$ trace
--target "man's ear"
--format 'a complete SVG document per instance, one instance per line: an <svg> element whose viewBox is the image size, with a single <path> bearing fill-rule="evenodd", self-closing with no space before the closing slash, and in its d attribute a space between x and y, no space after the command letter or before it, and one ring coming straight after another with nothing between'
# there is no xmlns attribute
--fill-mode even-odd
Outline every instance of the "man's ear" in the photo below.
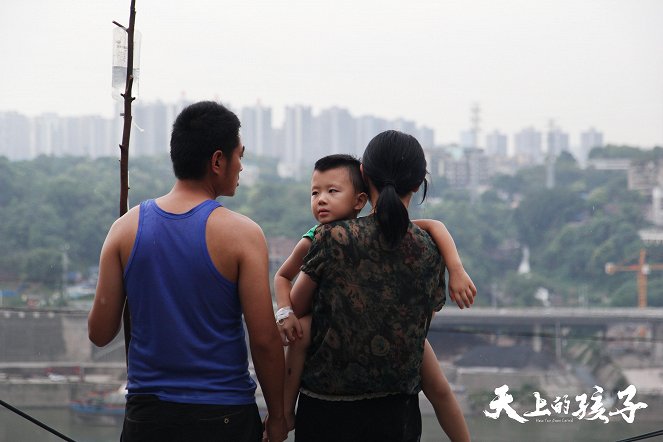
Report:
<svg viewBox="0 0 663 442"><path fill-rule="evenodd" d="M361 211L366 204L368 200L368 197L366 193L362 192L356 196L355 206L354 204L354 209L358 211Z"/></svg>
<svg viewBox="0 0 663 442"><path fill-rule="evenodd" d="M217 150L212 154L211 161L211 166L213 171L218 172L223 167L223 163L225 160L225 158L222 151L221 150Z"/></svg>

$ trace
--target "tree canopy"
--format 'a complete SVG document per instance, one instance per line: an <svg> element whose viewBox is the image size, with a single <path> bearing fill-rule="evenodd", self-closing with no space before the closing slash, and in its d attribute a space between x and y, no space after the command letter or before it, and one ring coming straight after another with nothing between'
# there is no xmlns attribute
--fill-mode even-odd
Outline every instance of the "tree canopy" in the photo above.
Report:
<svg viewBox="0 0 663 442"><path fill-rule="evenodd" d="M635 263L642 244L637 232L647 225L643 215L646 201L641 195L627 189L625 172L581 169L571 156L559 156L556 165L556 186L550 190L545 187L545 172L542 166L523 168L514 175L495 175L489 189L474 199L465 191L451 188L443 179L433 178L432 192L423 204L418 204L421 198L415 196L411 205L411 217L442 219L453 236L466 269L479 288L478 305L542 305L535 295L541 287L549 291L552 304L573 305L590 302L594 305L636 305L635 273L604 274L605 263ZM97 264L100 249L108 229L119 213L119 180L117 160L112 158L52 157L42 156L30 161L12 162L0 157L0 211L0 288L19 285L38 284L47 289L55 289L61 284L65 261L68 270L86 273ZM247 156L246 163L260 166L260 176L253 185L243 184L234 198L221 198L223 204L254 219L263 229L267 237L285 236L296 240L315 223L309 208L310 197L308 180L301 182L277 178L275 162ZM136 157L130 164L130 206L168 192L175 181L168 157ZM616 151L641 158L656 152L641 153L638 149L622 147L593 152L594 156L614 156ZM518 274L524 246L528 247L531 272ZM663 285L663 272L649 274L651 292ZM655 247L647 247L650 262L663 262L663 251ZM663 297L652 293L648 303L663 306Z"/></svg>

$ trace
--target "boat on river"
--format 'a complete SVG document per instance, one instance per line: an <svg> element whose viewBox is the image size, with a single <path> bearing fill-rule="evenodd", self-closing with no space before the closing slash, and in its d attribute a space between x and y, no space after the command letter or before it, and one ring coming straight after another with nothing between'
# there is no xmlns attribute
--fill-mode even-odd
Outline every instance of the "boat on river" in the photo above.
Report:
<svg viewBox="0 0 663 442"><path fill-rule="evenodd" d="M83 398L78 400L72 401L69 408L72 415L76 420L82 423L94 425L110 425L114 426L121 425L124 419L126 398L126 384L122 384L118 389L105 392L97 392L91 393Z"/></svg>

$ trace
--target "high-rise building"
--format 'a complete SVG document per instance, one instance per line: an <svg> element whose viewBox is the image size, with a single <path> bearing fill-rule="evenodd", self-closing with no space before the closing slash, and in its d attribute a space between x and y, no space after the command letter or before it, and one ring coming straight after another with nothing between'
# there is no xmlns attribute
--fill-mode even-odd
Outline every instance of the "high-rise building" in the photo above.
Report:
<svg viewBox="0 0 663 442"><path fill-rule="evenodd" d="M31 122L26 116L13 112L4 112L0 114L0 156L5 156L11 160L24 160L30 158L31 140Z"/></svg>
<svg viewBox="0 0 663 442"><path fill-rule="evenodd" d="M546 153L553 158L557 157L560 153L565 152L570 152L569 134L562 131L559 127L555 126L553 122L551 122L548 131L546 135L547 147Z"/></svg>
<svg viewBox="0 0 663 442"><path fill-rule="evenodd" d="M314 142L311 151L312 156L307 159L310 161L314 161L323 156L331 154L342 153L352 153L356 152L356 123L349 111L343 108L336 107L332 107L327 109L323 109L316 118L315 131L313 139Z"/></svg>
<svg viewBox="0 0 663 442"><path fill-rule="evenodd" d="M53 153L55 155L67 155L93 157L102 156L101 151L106 155L110 155L109 149L113 144L117 145L110 136L110 120L97 116L82 116L80 117L65 117L60 119L61 129L61 138L56 142L57 148Z"/></svg>
<svg viewBox="0 0 663 442"><path fill-rule="evenodd" d="M243 141L249 151L258 155L278 158L280 175L292 177L308 176L311 164L322 156L333 153L348 153L360 157L369 141L377 134L389 128L414 135L425 149L433 147L434 131L426 126L419 126L413 121L402 118L388 120L370 115L355 118L347 109L336 107L324 109L317 115L313 115L311 107L299 105L286 107L283 127L272 128L272 110L259 102L254 106L246 107L237 113L241 115L241 133ZM115 108L114 116L110 119L94 115L75 117L63 117L53 113L48 113L32 118L13 112L0 113L0 154L14 160L31 159L39 155L70 155L95 157L106 156L119 156L124 121L121 115L123 111L122 103L118 102ZM133 156L163 155L169 152L170 135L175 118L190 102L183 99L173 105L160 102L136 102L132 109L133 117L130 144L130 151Z"/></svg>
<svg viewBox="0 0 663 442"><path fill-rule="evenodd" d="M433 148L435 144L434 139L434 130L426 126L420 126L415 134L414 134L424 149L429 149Z"/></svg>
<svg viewBox="0 0 663 442"><path fill-rule="evenodd" d="M411 135L417 137L418 133L416 124L414 121L408 120L402 118L398 118L391 122L391 129L403 132Z"/></svg>
<svg viewBox="0 0 663 442"><path fill-rule="evenodd" d="M482 149L474 148L457 148L455 145L440 151L429 151L427 157L431 162L432 173L445 177L450 187L468 189L477 193L479 189L487 184L492 172L489 160L487 156Z"/></svg>
<svg viewBox="0 0 663 442"><path fill-rule="evenodd" d="M356 132L355 136L356 140L354 144L355 148L354 155L358 157L362 155L364 150L372 138L387 129L389 123L384 119L379 118L372 115L365 115L356 119Z"/></svg>
<svg viewBox="0 0 663 442"><path fill-rule="evenodd" d="M532 127L527 127L518 132L514 136L514 155L518 163L522 165L531 164L539 164L543 161L542 142L542 136L541 132Z"/></svg>
<svg viewBox="0 0 663 442"><path fill-rule="evenodd" d="M270 107L265 107L258 101L255 106L247 107L243 108L241 112L241 132L244 145L252 152L260 156L277 157L276 153L274 149L274 135L272 125L272 111Z"/></svg>
<svg viewBox="0 0 663 442"><path fill-rule="evenodd" d="M313 146L312 128L313 122L312 110L310 106L295 105L286 107L284 124L283 128L284 136L284 150L281 163L287 165L280 168L282 174L286 174L293 177L299 177L301 174L301 170Z"/></svg>
<svg viewBox="0 0 663 442"><path fill-rule="evenodd" d="M459 146L463 148L476 148L478 145L478 141L476 136L476 132L472 130L465 130L460 132L460 141Z"/></svg>
<svg viewBox="0 0 663 442"><path fill-rule="evenodd" d="M603 133L599 132L592 127L585 131L580 134L580 142L579 155L581 160L584 161L588 156L592 149L598 147L604 147Z"/></svg>
<svg viewBox="0 0 663 442"><path fill-rule="evenodd" d="M92 116L81 117L86 121L89 128L88 140L90 144L83 149L93 158L99 157L119 156L119 144L121 140L114 138L114 133L115 135L113 120L94 115Z"/></svg>
<svg viewBox="0 0 663 442"><path fill-rule="evenodd" d="M131 133L131 145L132 153L138 156L147 156L165 154L169 152L170 133L174 117L171 106L165 104L160 101L154 102L137 102L134 107L133 112L133 123L135 123Z"/></svg>
<svg viewBox="0 0 663 442"><path fill-rule="evenodd" d="M493 156L503 158L507 156L508 150L508 139L506 135L501 133L497 129L487 134L486 139L486 155Z"/></svg>
<svg viewBox="0 0 663 442"><path fill-rule="evenodd" d="M32 140L30 148L30 154L29 158L33 158L40 155L63 155L67 153L63 150L62 141L62 120L56 113L44 113L32 119L33 126L32 129Z"/></svg>

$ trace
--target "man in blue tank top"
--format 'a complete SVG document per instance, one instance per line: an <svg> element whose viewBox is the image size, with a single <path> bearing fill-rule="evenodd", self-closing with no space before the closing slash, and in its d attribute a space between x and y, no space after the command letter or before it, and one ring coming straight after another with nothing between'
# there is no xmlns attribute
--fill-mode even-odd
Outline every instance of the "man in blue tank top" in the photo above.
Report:
<svg viewBox="0 0 663 442"><path fill-rule="evenodd" d="M126 298L131 312L131 337L128 356L128 390L126 412L122 435L122 441L261 441L262 425L254 397L256 386L250 375L242 315L248 332L252 359L267 406L266 434L270 441L284 441L287 436L283 410L284 359L281 341L274 319L268 279L268 252L263 232L255 222L222 206L215 199L220 196L232 196L236 193L244 150L239 135L240 122L234 113L216 102L199 102L184 109L174 123L171 138L171 156L176 182L169 194L142 203L117 220L111 227L101 251L98 283L94 303L88 319L89 337L95 345L104 346L114 338L120 329L123 306Z"/></svg>

